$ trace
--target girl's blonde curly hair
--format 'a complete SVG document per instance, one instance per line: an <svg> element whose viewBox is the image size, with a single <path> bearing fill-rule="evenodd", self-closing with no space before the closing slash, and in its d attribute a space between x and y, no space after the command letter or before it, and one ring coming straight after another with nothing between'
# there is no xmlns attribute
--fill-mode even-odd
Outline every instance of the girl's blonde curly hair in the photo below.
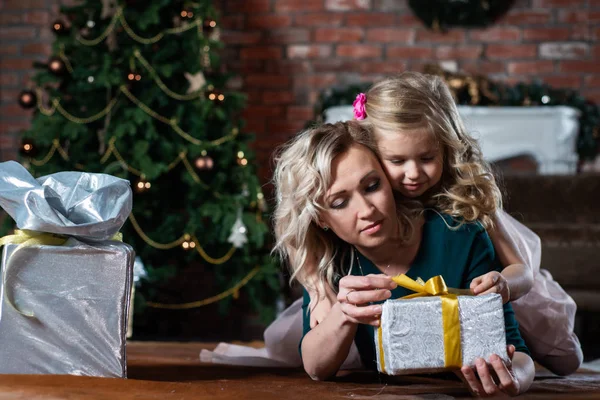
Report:
<svg viewBox="0 0 600 400"><path fill-rule="evenodd" d="M501 194L489 164L483 159L479 144L467 131L463 123L450 90L441 77L413 72L405 72L396 77L386 79L373 85L366 94L366 119L361 122L370 127L375 144L380 135L402 131L404 133L416 132L424 127L434 134L436 139L443 149L443 171L439 186L439 192L425 200L425 206L435 207L440 211L466 222L478 221L486 228L493 228L493 216L497 209L501 207Z"/></svg>
<svg viewBox="0 0 600 400"><path fill-rule="evenodd" d="M365 128L355 121L323 125L300 133L277 151L275 158L276 166L273 179L276 195L276 205L273 218L276 243L273 250L287 263L291 274L290 282L296 279L305 287L314 289L321 294L325 294L325 284L334 289L336 275L344 275L351 270L354 257L352 257L353 248L330 231L323 230L318 224L320 214L323 209L322 200L332 182L331 166L335 158L349 150L351 146L358 144L364 145L369 135ZM414 228L413 221L418 214L399 204L397 206L400 244L412 240Z"/></svg>

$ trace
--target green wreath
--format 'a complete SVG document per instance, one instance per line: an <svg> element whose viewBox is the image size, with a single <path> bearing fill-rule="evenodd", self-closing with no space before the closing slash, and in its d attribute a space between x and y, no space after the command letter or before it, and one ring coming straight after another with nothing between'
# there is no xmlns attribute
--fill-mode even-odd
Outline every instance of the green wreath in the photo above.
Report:
<svg viewBox="0 0 600 400"><path fill-rule="evenodd" d="M508 11L514 3L514 0L409 0L409 5L415 14L425 25L434 30L439 30L444 31L453 26L470 27L485 27L493 23Z"/></svg>

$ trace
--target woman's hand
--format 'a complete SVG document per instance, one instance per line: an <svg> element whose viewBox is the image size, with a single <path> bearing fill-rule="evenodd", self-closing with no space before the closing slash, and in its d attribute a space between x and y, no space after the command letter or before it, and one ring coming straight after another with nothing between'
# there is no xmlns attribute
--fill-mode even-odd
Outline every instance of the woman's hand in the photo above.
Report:
<svg viewBox="0 0 600 400"><path fill-rule="evenodd" d="M339 283L339 291L337 297L338 302L341 304L341 309L348 320L352 322L379 326L379 322L382 310L381 305L371 305L368 303L383 301L391 297L391 290L396 288L397 284L388 276L384 274L371 274L366 276L354 276L350 275L342 278Z"/></svg>
<svg viewBox="0 0 600 400"><path fill-rule="evenodd" d="M515 375L511 367L506 365L500 357L494 354L489 359L489 364L482 358L477 359L475 363L475 367L463 366L458 374L467 385L474 396L488 397L498 395L504 395L515 396L520 393L520 384ZM515 352L515 347L512 345L507 346L508 357L512 360Z"/></svg>
<svg viewBox="0 0 600 400"><path fill-rule="evenodd" d="M508 282L502 274L496 271L491 271L472 280L470 287L472 293L476 295L494 293L501 294L503 303L510 301L510 291Z"/></svg>

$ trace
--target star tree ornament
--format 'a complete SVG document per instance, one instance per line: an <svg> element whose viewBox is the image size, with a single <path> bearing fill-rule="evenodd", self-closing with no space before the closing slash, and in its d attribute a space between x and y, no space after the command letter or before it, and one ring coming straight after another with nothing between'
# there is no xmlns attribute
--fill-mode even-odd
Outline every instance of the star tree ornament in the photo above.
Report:
<svg viewBox="0 0 600 400"><path fill-rule="evenodd" d="M244 224L242 220L242 209L239 207L236 220L232 228L230 236L228 238L228 242L232 243L236 248L242 248L247 241L248 241L246 233L247 233L247 229Z"/></svg>
<svg viewBox="0 0 600 400"><path fill-rule="evenodd" d="M205 85L206 81L205 77L202 71L200 71L195 74L191 74L187 72L184 74L186 79L188 80L190 86L188 90L187 89L187 94L196 92L200 90Z"/></svg>

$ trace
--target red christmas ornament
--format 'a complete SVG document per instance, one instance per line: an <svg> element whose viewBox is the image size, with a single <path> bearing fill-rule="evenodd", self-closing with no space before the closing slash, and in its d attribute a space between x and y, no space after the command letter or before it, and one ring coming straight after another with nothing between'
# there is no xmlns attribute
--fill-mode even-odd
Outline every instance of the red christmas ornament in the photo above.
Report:
<svg viewBox="0 0 600 400"><path fill-rule="evenodd" d="M49 71L58 76L63 75L66 71L66 67L63 61L58 57L54 56L55 57L51 57L48 63L48 67Z"/></svg>
<svg viewBox="0 0 600 400"><path fill-rule="evenodd" d="M20 93L18 101L20 105L25 109L29 109L35 107L37 100L36 94L33 91L29 90L24 90Z"/></svg>
<svg viewBox="0 0 600 400"><path fill-rule="evenodd" d="M69 30L63 21L59 20L57 20L53 22L52 27L53 32L58 35L65 35L69 33Z"/></svg>

